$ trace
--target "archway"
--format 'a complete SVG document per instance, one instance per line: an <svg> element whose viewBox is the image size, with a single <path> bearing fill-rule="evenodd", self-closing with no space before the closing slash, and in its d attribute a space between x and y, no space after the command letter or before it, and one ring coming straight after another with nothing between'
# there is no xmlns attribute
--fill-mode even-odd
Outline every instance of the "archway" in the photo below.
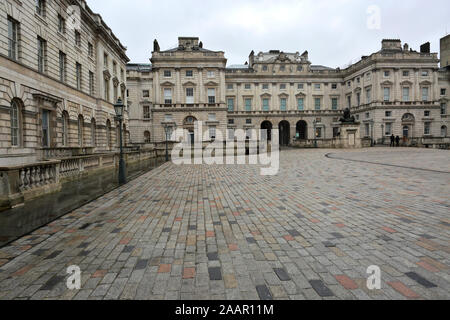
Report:
<svg viewBox="0 0 450 320"><path fill-rule="evenodd" d="M299 120L296 125L296 129L297 139L302 140L306 140L308 139L307 128L307 122L303 120Z"/></svg>
<svg viewBox="0 0 450 320"><path fill-rule="evenodd" d="M290 125L288 121L284 120L279 123L279 130L280 146L288 146L290 141Z"/></svg>
<svg viewBox="0 0 450 320"><path fill-rule="evenodd" d="M194 144L195 140L195 133L194 126L197 121L197 119L196 118L192 116L189 116L185 118L183 122L183 129L187 130L188 132L188 141L192 144Z"/></svg>
<svg viewBox="0 0 450 320"><path fill-rule="evenodd" d="M266 132L262 132L262 141L264 137L265 139L266 137L267 141L271 141L272 136L271 131L273 127L271 122L269 121L264 121L263 123L262 121L261 128L262 130L266 130Z"/></svg>

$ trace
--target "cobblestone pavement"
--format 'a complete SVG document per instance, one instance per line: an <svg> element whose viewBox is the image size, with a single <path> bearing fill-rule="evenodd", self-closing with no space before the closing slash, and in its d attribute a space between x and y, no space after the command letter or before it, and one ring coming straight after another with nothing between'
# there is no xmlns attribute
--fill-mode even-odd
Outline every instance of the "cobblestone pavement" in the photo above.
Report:
<svg viewBox="0 0 450 320"><path fill-rule="evenodd" d="M449 170L450 152L437 150L376 148L362 151L319 150L288 150L281 153L281 170L275 177L259 176L259 166L240 165L228 166L180 166L166 164L93 202L67 215L0 250L0 299L450 299L450 175ZM77 264L82 270L81 290L68 290L66 286L66 268ZM381 290L368 291L366 269L374 264L381 268ZM389 166L402 165L428 169L432 171ZM328 155L352 160L329 159ZM384 163L375 164L360 161Z"/></svg>

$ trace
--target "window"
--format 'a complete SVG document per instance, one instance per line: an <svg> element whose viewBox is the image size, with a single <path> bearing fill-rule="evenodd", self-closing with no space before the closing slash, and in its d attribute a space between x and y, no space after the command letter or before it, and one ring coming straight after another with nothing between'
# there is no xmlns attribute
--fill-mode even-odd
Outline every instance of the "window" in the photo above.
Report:
<svg viewBox="0 0 450 320"><path fill-rule="evenodd" d="M115 103L118 99L118 87L115 83L113 89L113 102Z"/></svg>
<svg viewBox="0 0 450 320"><path fill-rule="evenodd" d="M208 116L208 121L216 121L216 114L214 113L209 113Z"/></svg>
<svg viewBox="0 0 450 320"><path fill-rule="evenodd" d="M300 65L297 66L297 71L302 71L303 69L304 68Z"/></svg>
<svg viewBox="0 0 450 320"><path fill-rule="evenodd" d="M50 121L50 111L46 110L42 110L42 146L45 147L49 147L50 145L50 129L49 125Z"/></svg>
<svg viewBox="0 0 450 320"><path fill-rule="evenodd" d="M150 119L150 106L148 105L144 105L143 108L143 118L147 120Z"/></svg>
<svg viewBox="0 0 450 320"><path fill-rule="evenodd" d="M46 41L39 37L38 37L37 41L38 55L38 70L40 73L44 73L46 68Z"/></svg>
<svg viewBox="0 0 450 320"><path fill-rule="evenodd" d="M186 103L189 104L193 104L194 102L194 88L186 88Z"/></svg>
<svg viewBox="0 0 450 320"><path fill-rule="evenodd" d="M251 84L245 84L245 88L244 86L245 90L250 90L251 88Z"/></svg>
<svg viewBox="0 0 450 320"><path fill-rule="evenodd" d="M15 101L13 100L11 104L10 116L11 136L11 145L14 146L19 146L20 144L20 110L19 104Z"/></svg>
<svg viewBox="0 0 450 320"><path fill-rule="evenodd" d="M280 67L280 71L285 71L285 66L283 65L281 66Z"/></svg>
<svg viewBox="0 0 450 320"><path fill-rule="evenodd" d="M269 84L263 84L262 86L263 90L268 90L269 88Z"/></svg>
<svg viewBox="0 0 450 320"><path fill-rule="evenodd" d="M92 58L94 55L94 49L92 43L89 42L88 45L88 56Z"/></svg>
<svg viewBox="0 0 450 320"><path fill-rule="evenodd" d="M81 33L79 31L75 30L75 45L79 47L81 46Z"/></svg>
<svg viewBox="0 0 450 320"><path fill-rule="evenodd" d="M360 78L359 77L356 79L358 84L360 83Z"/></svg>
<svg viewBox="0 0 450 320"><path fill-rule="evenodd" d="M169 78L172 76L171 71L169 70L164 70L164 77Z"/></svg>
<svg viewBox="0 0 450 320"><path fill-rule="evenodd" d="M83 133L84 125L84 121L83 116L80 115L78 118L78 142L79 146L83 146L83 141L84 131Z"/></svg>
<svg viewBox="0 0 450 320"><path fill-rule="evenodd" d="M149 131L145 131L144 134L144 143L150 143L151 141L150 137L150 133Z"/></svg>
<svg viewBox="0 0 450 320"><path fill-rule="evenodd" d="M120 71L120 77L123 82L124 80L124 71L122 68Z"/></svg>
<svg viewBox="0 0 450 320"><path fill-rule="evenodd" d="M230 98L228 99L227 100L228 110L229 112L233 112L234 110L234 99Z"/></svg>
<svg viewBox="0 0 450 320"><path fill-rule="evenodd" d="M426 70L423 70L422 73L422 77L427 77L429 74L430 73Z"/></svg>
<svg viewBox="0 0 450 320"><path fill-rule="evenodd" d="M425 122L424 125L424 135L430 135L431 133L431 123L429 122Z"/></svg>
<svg viewBox="0 0 450 320"><path fill-rule="evenodd" d="M403 77L409 77L409 71L403 71Z"/></svg>
<svg viewBox="0 0 450 320"><path fill-rule="evenodd" d="M285 98L281 98L280 101L280 110L282 111L286 111L287 107L287 99Z"/></svg>
<svg viewBox="0 0 450 320"><path fill-rule="evenodd" d="M424 117L430 117L430 111L424 111Z"/></svg>
<svg viewBox="0 0 450 320"><path fill-rule="evenodd" d="M143 97L147 97L147 99L150 95L149 94L149 90L143 90Z"/></svg>
<svg viewBox="0 0 450 320"><path fill-rule="evenodd" d="M441 129L441 137L445 137L443 138L447 137L447 126L442 126Z"/></svg>
<svg viewBox="0 0 450 320"><path fill-rule="evenodd" d="M164 103L167 104L172 104L172 89L170 88L164 88Z"/></svg>
<svg viewBox="0 0 450 320"><path fill-rule="evenodd" d="M94 78L94 73L91 71L89 71L89 93L90 95L94 95L95 90L94 85L95 85Z"/></svg>
<svg viewBox="0 0 450 320"><path fill-rule="evenodd" d="M246 119L246 124L252 124L252 119Z"/></svg>
<svg viewBox="0 0 450 320"><path fill-rule="evenodd" d="M91 121L91 146L95 147L97 145L96 130L96 123L95 119L92 118Z"/></svg>
<svg viewBox="0 0 450 320"><path fill-rule="evenodd" d="M65 23L65 19L60 15L58 15L58 32L62 34L65 34L66 30Z"/></svg>
<svg viewBox="0 0 450 320"><path fill-rule="evenodd" d="M366 119L369 119L370 117L370 113L367 112L365 115Z"/></svg>
<svg viewBox="0 0 450 320"><path fill-rule="evenodd" d="M233 125L234 123L234 119L228 119L228 123L229 125Z"/></svg>
<svg viewBox="0 0 450 320"><path fill-rule="evenodd" d="M263 111L269 111L270 107L269 106L269 100L268 98L264 98L263 101Z"/></svg>
<svg viewBox="0 0 450 320"><path fill-rule="evenodd" d="M392 111L385 111L385 117L391 117L392 115Z"/></svg>
<svg viewBox="0 0 450 320"><path fill-rule="evenodd" d="M104 69L108 69L109 67L109 61L108 56L105 52L104 57Z"/></svg>
<svg viewBox="0 0 450 320"><path fill-rule="evenodd" d="M337 84L333 83L332 85L332 89L335 90L337 89Z"/></svg>
<svg viewBox="0 0 450 320"><path fill-rule="evenodd" d="M10 17L8 15L8 55L10 59L17 60L18 58L18 34L19 26L18 22L17 22Z"/></svg>
<svg viewBox="0 0 450 320"><path fill-rule="evenodd" d="M111 100L110 99L110 95L109 80L105 79L104 80L104 99L107 101Z"/></svg>
<svg viewBox="0 0 450 320"><path fill-rule="evenodd" d="M369 137L370 135L370 125L371 124L367 123L365 125L365 137Z"/></svg>
<svg viewBox="0 0 450 320"><path fill-rule="evenodd" d="M245 111L249 112L250 110L251 112L251 106L252 100L250 98L246 98L245 101Z"/></svg>
<svg viewBox="0 0 450 320"><path fill-rule="evenodd" d="M215 72L213 71L207 71L207 77L210 78L214 78L215 76Z"/></svg>
<svg viewBox="0 0 450 320"><path fill-rule="evenodd" d="M68 135L69 121L69 117L67 112L65 110L62 114L62 144L63 146L67 146L68 144Z"/></svg>
<svg viewBox="0 0 450 320"><path fill-rule="evenodd" d="M297 103L298 101L298 109L299 111L303 111L304 109L304 98L298 98Z"/></svg>
<svg viewBox="0 0 450 320"><path fill-rule="evenodd" d="M422 101L428 101L428 96L429 88L427 87L423 87L422 90Z"/></svg>
<svg viewBox="0 0 450 320"><path fill-rule="evenodd" d="M209 129L209 136L211 140L214 140L216 136L216 126L210 126Z"/></svg>
<svg viewBox="0 0 450 320"><path fill-rule="evenodd" d="M388 87L384 87L384 101L386 102L390 101L390 88Z"/></svg>
<svg viewBox="0 0 450 320"><path fill-rule="evenodd" d="M36 0L36 13L41 16L44 17L45 17L45 0Z"/></svg>
<svg viewBox="0 0 450 320"><path fill-rule="evenodd" d="M305 89L304 88L304 84L303 83L299 83L298 85L298 89L301 90Z"/></svg>
<svg viewBox="0 0 450 320"><path fill-rule="evenodd" d="M77 63L76 64L76 86L78 90L81 90L82 86L82 68L81 64Z"/></svg>
<svg viewBox="0 0 450 320"><path fill-rule="evenodd" d="M357 99L357 106L359 107L361 103L361 94L359 91L356 95Z"/></svg>
<svg viewBox="0 0 450 320"><path fill-rule="evenodd" d="M403 90L403 101L408 102L409 100L409 96L410 88L408 87L403 87L402 92Z"/></svg>
<svg viewBox="0 0 450 320"><path fill-rule="evenodd" d="M333 98L331 99L332 105L332 110L337 110L338 108L338 100L337 98Z"/></svg>
<svg viewBox="0 0 450 320"><path fill-rule="evenodd" d="M369 88L370 89L366 89L366 103L369 104L371 103L371 89Z"/></svg>
<svg viewBox="0 0 450 320"><path fill-rule="evenodd" d="M172 114L165 114L165 120L163 121L168 122L172 122L173 120ZM190 118L187 118L186 122L188 123L192 123L194 122L194 118L192 117L188 117Z"/></svg>
<svg viewBox="0 0 450 320"><path fill-rule="evenodd" d="M113 63L113 75L117 75L117 64L114 60Z"/></svg>
<svg viewBox="0 0 450 320"><path fill-rule="evenodd" d="M269 70L268 69L268 66L264 65L263 67L262 65L262 70L265 71Z"/></svg>
<svg viewBox="0 0 450 320"><path fill-rule="evenodd" d="M390 71L384 71L384 77L389 77L390 75Z"/></svg>
<svg viewBox="0 0 450 320"><path fill-rule="evenodd" d="M215 89L213 88L208 88L208 103L211 104L215 104Z"/></svg>
<svg viewBox="0 0 450 320"><path fill-rule="evenodd" d="M227 90L233 90L234 87L233 84L228 84L227 86Z"/></svg>
<svg viewBox="0 0 450 320"><path fill-rule="evenodd" d="M187 70L186 73L186 77L192 78L193 76L193 70Z"/></svg>
<svg viewBox="0 0 450 320"><path fill-rule="evenodd" d="M59 51L59 77L61 82L65 82L66 80L66 54L65 54L61 51Z"/></svg>
<svg viewBox="0 0 450 320"><path fill-rule="evenodd" d="M347 104L348 108L351 108L351 95L347 96Z"/></svg>
<svg viewBox="0 0 450 320"><path fill-rule="evenodd" d="M316 98L314 99L315 103L315 110L320 110L321 108L321 100L320 98Z"/></svg>
<svg viewBox="0 0 450 320"><path fill-rule="evenodd" d="M371 74L369 71L366 75L366 79L369 80L371 80Z"/></svg>
<svg viewBox="0 0 450 320"><path fill-rule="evenodd" d="M351 81L348 81L347 84L348 87L351 87Z"/></svg>
<svg viewBox="0 0 450 320"><path fill-rule="evenodd" d="M446 89L445 88L441 88L440 92L441 96L445 96L446 94Z"/></svg>
<svg viewBox="0 0 450 320"><path fill-rule="evenodd" d="M315 84L314 86L315 90L320 90L321 88L321 84Z"/></svg>
<svg viewBox="0 0 450 320"><path fill-rule="evenodd" d="M444 102L440 104L440 109L441 111L440 110L441 115L446 115L447 113L447 104Z"/></svg>
<svg viewBox="0 0 450 320"><path fill-rule="evenodd" d="M392 134L392 123L386 123L385 126L385 136L391 136Z"/></svg>
<svg viewBox="0 0 450 320"><path fill-rule="evenodd" d="M285 90L286 88L286 84L280 84L280 90Z"/></svg>

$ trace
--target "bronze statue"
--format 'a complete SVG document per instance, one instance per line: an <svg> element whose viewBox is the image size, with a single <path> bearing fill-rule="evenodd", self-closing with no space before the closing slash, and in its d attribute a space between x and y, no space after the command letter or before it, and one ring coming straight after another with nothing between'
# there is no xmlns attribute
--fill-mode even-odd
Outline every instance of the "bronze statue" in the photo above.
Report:
<svg viewBox="0 0 450 320"><path fill-rule="evenodd" d="M355 123L355 117L351 115L350 109L348 108L347 107L344 111L344 116L339 120L343 123Z"/></svg>
<svg viewBox="0 0 450 320"><path fill-rule="evenodd" d="M157 40L155 38L154 43L154 50L152 51L156 52L159 52L160 50L159 44Z"/></svg>

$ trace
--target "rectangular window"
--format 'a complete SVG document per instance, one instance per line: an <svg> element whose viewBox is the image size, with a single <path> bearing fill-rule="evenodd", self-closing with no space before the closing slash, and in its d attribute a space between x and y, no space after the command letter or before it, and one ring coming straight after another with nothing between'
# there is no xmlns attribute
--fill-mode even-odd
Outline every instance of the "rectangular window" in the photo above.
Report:
<svg viewBox="0 0 450 320"><path fill-rule="evenodd" d="M44 17L45 17L45 0L35 0L36 4L36 13L41 16Z"/></svg>
<svg viewBox="0 0 450 320"><path fill-rule="evenodd" d="M267 71L268 70L268 66L264 65L262 68L263 71Z"/></svg>
<svg viewBox="0 0 450 320"><path fill-rule="evenodd" d="M18 104L13 102L11 106L11 110L10 114L11 120L11 145L14 146L18 146L19 144L19 129L20 131L19 124L19 108Z"/></svg>
<svg viewBox="0 0 450 320"><path fill-rule="evenodd" d="M113 90L113 102L115 103L118 99L118 86L116 85L114 85Z"/></svg>
<svg viewBox="0 0 450 320"><path fill-rule="evenodd" d="M430 111L424 111L424 117L430 117Z"/></svg>
<svg viewBox="0 0 450 320"><path fill-rule="evenodd" d="M122 68L120 71L120 76L122 81L124 81L124 71Z"/></svg>
<svg viewBox="0 0 450 320"><path fill-rule="evenodd" d="M366 113L365 115L367 120L368 119L370 118L370 113Z"/></svg>
<svg viewBox="0 0 450 320"><path fill-rule="evenodd" d="M192 78L193 76L193 70L187 70L186 73L186 77Z"/></svg>
<svg viewBox="0 0 450 320"><path fill-rule="evenodd" d="M283 65L281 66L280 67L280 71L285 71L285 66Z"/></svg>
<svg viewBox="0 0 450 320"><path fill-rule="evenodd" d="M173 120L172 114L165 114L164 122L172 122Z"/></svg>
<svg viewBox="0 0 450 320"><path fill-rule="evenodd" d="M171 71L169 70L164 70L164 77L169 78L172 76Z"/></svg>
<svg viewBox="0 0 450 320"><path fill-rule="evenodd" d="M384 101L386 102L390 101L390 88L388 87L384 87Z"/></svg>
<svg viewBox="0 0 450 320"><path fill-rule="evenodd" d="M170 88L164 88L164 103L167 104L172 104L172 89Z"/></svg>
<svg viewBox="0 0 450 320"><path fill-rule="evenodd" d="M287 99L285 98L281 98L280 101L280 110L282 111L286 111L287 107Z"/></svg>
<svg viewBox="0 0 450 320"><path fill-rule="evenodd" d="M246 119L246 124L252 124L252 119Z"/></svg>
<svg viewBox="0 0 450 320"><path fill-rule="evenodd" d="M66 54L64 54L61 50L59 53L59 77L61 82L65 82L66 80Z"/></svg>
<svg viewBox="0 0 450 320"><path fill-rule="evenodd" d="M386 117L391 117L392 116L392 112L390 111L386 111L385 114Z"/></svg>
<svg viewBox="0 0 450 320"><path fill-rule="evenodd" d="M79 47L81 46L81 33L79 31L75 30L75 45Z"/></svg>
<svg viewBox="0 0 450 320"><path fill-rule="evenodd" d="M403 93L403 101L406 102L410 101L410 97L409 92L410 94L410 88L408 87L403 87L402 91Z"/></svg>
<svg viewBox="0 0 450 320"><path fill-rule="evenodd" d="M189 104L194 104L194 88L186 88L186 103Z"/></svg>
<svg viewBox="0 0 450 320"><path fill-rule="evenodd" d="M446 89L445 88L441 88L440 93L443 97L444 96L446 95Z"/></svg>
<svg viewBox="0 0 450 320"><path fill-rule="evenodd" d="M337 84L333 83L335 84L332 84L332 90L336 90L337 88Z"/></svg>
<svg viewBox="0 0 450 320"><path fill-rule="evenodd" d="M314 99L315 103L315 110L320 110L321 108L321 100L320 98L316 98Z"/></svg>
<svg viewBox="0 0 450 320"><path fill-rule="evenodd" d="M339 127L333 127L333 138L335 138L339 136Z"/></svg>
<svg viewBox="0 0 450 320"><path fill-rule="evenodd" d="M250 110L251 112L251 106L252 100L248 98L246 98L245 101L245 111L249 112Z"/></svg>
<svg viewBox="0 0 450 320"><path fill-rule="evenodd" d="M19 24L15 20L8 16L8 55L10 59L17 60L18 58L18 36Z"/></svg>
<svg viewBox="0 0 450 320"><path fill-rule="evenodd" d="M233 125L234 123L234 119L228 119L228 123L229 125Z"/></svg>
<svg viewBox="0 0 450 320"><path fill-rule="evenodd" d="M65 34L66 30L65 23L65 19L60 15L58 15L58 32L62 34Z"/></svg>
<svg viewBox="0 0 450 320"><path fill-rule="evenodd" d="M301 90L305 89L304 88L304 84L303 83L299 83L298 85L298 89Z"/></svg>
<svg viewBox="0 0 450 320"><path fill-rule="evenodd" d="M211 104L215 104L215 89L213 88L208 88L208 103Z"/></svg>
<svg viewBox="0 0 450 320"><path fill-rule="evenodd" d="M94 55L94 49L92 43L89 42L88 45L88 56L92 58Z"/></svg>
<svg viewBox="0 0 450 320"><path fill-rule="evenodd" d="M78 90L81 90L82 86L82 68L81 64L77 63L76 64L76 85Z"/></svg>
<svg viewBox="0 0 450 320"><path fill-rule="evenodd" d="M150 95L150 94L149 90L143 90L143 96L144 98L148 98Z"/></svg>
<svg viewBox="0 0 450 320"><path fill-rule="evenodd" d="M113 75L117 75L117 64L114 60L113 63Z"/></svg>
<svg viewBox="0 0 450 320"><path fill-rule="evenodd" d="M403 77L409 77L409 71L403 71Z"/></svg>
<svg viewBox="0 0 450 320"><path fill-rule="evenodd" d="M46 41L39 37L38 37L37 41L38 53L38 70L40 73L44 73L46 68Z"/></svg>
<svg viewBox="0 0 450 320"><path fill-rule="evenodd" d="M315 90L320 90L321 88L321 84L315 84L314 86Z"/></svg>
<svg viewBox="0 0 450 320"><path fill-rule="evenodd" d="M227 98L228 111L230 112L234 112L234 99L230 98L228 100Z"/></svg>
<svg viewBox="0 0 450 320"><path fill-rule="evenodd" d="M441 112L440 110L441 115L446 115L447 113L447 104L445 103L441 103L440 108Z"/></svg>
<svg viewBox="0 0 450 320"><path fill-rule="evenodd" d="M214 126L210 126L209 129L209 136L211 140L214 140L216 136L216 127Z"/></svg>
<svg viewBox="0 0 450 320"><path fill-rule="evenodd" d="M268 90L269 88L269 84L263 84L262 86L263 90Z"/></svg>
<svg viewBox="0 0 450 320"><path fill-rule="evenodd" d="M385 126L385 136L391 136L392 134L392 123L386 123Z"/></svg>
<svg viewBox="0 0 450 320"><path fill-rule="evenodd" d="M422 101L428 101L429 95L428 97L429 89L428 87L423 87L422 90Z"/></svg>
<svg viewBox="0 0 450 320"><path fill-rule="evenodd" d="M147 120L150 119L150 106L148 105L144 105L143 108L143 118Z"/></svg>
<svg viewBox="0 0 450 320"><path fill-rule="evenodd" d="M369 104L371 103L371 89L366 89L366 103Z"/></svg>
<svg viewBox="0 0 450 320"><path fill-rule="evenodd" d="M348 108L351 108L351 96L349 96L351 95L347 96L347 100Z"/></svg>
<svg viewBox="0 0 450 320"><path fill-rule="evenodd" d="M233 84L228 84L227 86L227 90L233 90L234 87Z"/></svg>
<svg viewBox="0 0 450 320"><path fill-rule="evenodd" d="M299 111L303 111L304 109L304 98L298 98L298 109Z"/></svg>
<svg viewBox="0 0 450 320"><path fill-rule="evenodd" d="M207 73L207 77L210 78L214 78L215 76L215 72L213 71L208 71Z"/></svg>
<svg viewBox="0 0 450 320"><path fill-rule="evenodd" d="M244 86L245 90L250 90L251 88L251 84L245 84L245 88Z"/></svg>
<svg viewBox="0 0 450 320"><path fill-rule="evenodd" d="M285 90L286 88L286 84L280 84L280 90Z"/></svg>
<svg viewBox="0 0 450 320"><path fill-rule="evenodd" d="M361 95L359 91L356 95L357 99L357 106L359 107L361 103Z"/></svg>
<svg viewBox="0 0 450 320"><path fill-rule="evenodd" d="M95 85L94 78L94 73L91 71L89 71L89 93L90 95L94 95L95 90L94 85Z"/></svg>
<svg viewBox="0 0 450 320"><path fill-rule="evenodd" d="M426 122L425 124L424 122L424 135L430 135L431 133L431 124L430 122Z"/></svg>
<svg viewBox="0 0 450 320"><path fill-rule="evenodd" d="M263 111L269 111L270 107L269 104L269 100L268 98L264 98L263 101Z"/></svg>
<svg viewBox="0 0 450 320"><path fill-rule="evenodd" d="M332 110L337 110L338 108L338 100L337 98L333 98L331 99L332 105Z"/></svg>
<svg viewBox="0 0 450 320"><path fill-rule="evenodd" d="M104 69L108 69L109 67L108 56L105 52L104 57Z"/></svg>
<svg viewBox="0 0 450 320"><path fill-rule="evenodd" d="M370 125L371 124L367 123L365 125L365 137L369 137L370 135Z"/></svg>
<svg viewBox="0 0 450 320"><path fill-rule="evenodd" d="M358 84L360 83L360 78L359 77L356 79Z"/></svg>
<svg viewBox="0 0 450 320"><path fill-rule="evenodd" d="M46 110L42 110L42 146L45 147L49 147L50 145L50 129L49 125L50 121L50 111Z"/></svg>
<svg viewBox="0 0 450 320"><path fill-rule="evenodd" d="M425 70L423 71L422 72L422 77L426 77L430 74L429 73L427 70Z"/></svg>
<svg viewBox="0 0 450 320"><path fill-rule="evenodd" d="M384 77L389 77L390 75L390 71L384 71Z"/></svg>

